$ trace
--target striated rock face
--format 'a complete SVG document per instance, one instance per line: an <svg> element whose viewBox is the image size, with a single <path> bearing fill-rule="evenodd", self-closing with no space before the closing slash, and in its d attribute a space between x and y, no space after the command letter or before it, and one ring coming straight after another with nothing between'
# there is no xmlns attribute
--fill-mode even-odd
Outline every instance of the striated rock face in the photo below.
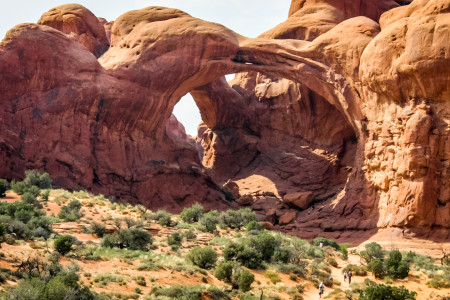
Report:
<svg viewBox="0 0 450 300"><path fill-rule="evenodd" d="M24 170L34 168L50 172L57 185L68 188L82 187L153 208L163 207L176 211L199 200L208 208L224 208L237 205L226 200L226 193L244 194L243 204L249 205L277 229L308 236L315 236L318 230L342 231L404 226L425 234L432 228L440 234L448 234L450 221L449 126L450 121L449 88L448 0L417 0L400 8L396 1L294 1L287 21L256 39L245 38L218 24L199 20L179 10L159 7L151 7L126 13L112 23L98 19L84 7L77 5L60 6L43 15L38 24L22 24L10 30L0 47L0 177L11 179L23 176ZM204 119L196 141L187 137L182 126L172 115L173 106L189 91L193 96ZM263 177L269 185L253 184L251 176ZM236 78L227 84L223 75L237 73ZM197 147L200 142L204 152L202 163ZM234 182L222 187L230 179Z"/></svg>

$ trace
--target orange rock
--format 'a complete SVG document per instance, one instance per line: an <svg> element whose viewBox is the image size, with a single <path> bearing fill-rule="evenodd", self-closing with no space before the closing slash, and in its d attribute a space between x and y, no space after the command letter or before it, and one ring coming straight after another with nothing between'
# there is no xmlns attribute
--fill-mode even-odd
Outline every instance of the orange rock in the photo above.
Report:
<svg viewBox="0 0 450 300"><path fill-rule="evenodd" d="M307 209L314 200L314 194L311 192L297 192L299 193L287 194L283 197L284 202L288 204L290 206L299 208L303 210Z"/></svg>

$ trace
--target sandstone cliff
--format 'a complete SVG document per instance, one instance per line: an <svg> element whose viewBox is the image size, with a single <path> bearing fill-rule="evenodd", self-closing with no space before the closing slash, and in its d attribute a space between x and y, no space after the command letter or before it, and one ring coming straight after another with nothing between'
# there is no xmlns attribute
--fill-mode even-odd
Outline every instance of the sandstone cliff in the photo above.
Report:
<svg viewBox="0 0 450 300"><path fill-rule="evenodd" d="M112 23L106 23L79 5L62 6L48 12L35 24L21 24L10 30L0 46L0 155L0 178L21 178L25 169L35 168L50 172L58 185L68 188L82 187L154 208L163 207L175 210L198 200L214 208L236 205L225 200L227 189L220 186L230 178L246 189L245 179L255 175L268 179L274 185L254 191L260 199L253 203L244 201L281 229L304 235L315 234L317 228L326 231L342 231L405 226L425 235L432 228L446 235L450 224L449 124L450 120L449 89L448 1L415 0L410 5L399 7L396 1L333 1L293 0L288 20L256 39L246 38L218 24L199 20L177 9L153 7L126 13ZM201 140L204 151L203 164L194 142L186 138L179 124L170 118L174 106L186 92L191 92L200 110L204 124ZM222 76L237 72L236 78L228 84Z"/></svg>

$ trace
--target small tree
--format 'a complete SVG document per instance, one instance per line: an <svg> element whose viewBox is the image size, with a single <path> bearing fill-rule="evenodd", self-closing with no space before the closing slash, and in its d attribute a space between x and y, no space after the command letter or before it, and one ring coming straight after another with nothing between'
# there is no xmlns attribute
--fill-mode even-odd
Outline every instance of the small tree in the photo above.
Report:
<svg viewBox="0 0 450 300"><path fill-rule="evenodd" d="M216 231L218 223L219 223L219 214L217 210L213 210L203 215L203 217L201 217L200 222L202 224L204 231L211 233L213 233Z"/></svg>
<svg viewBox="0 0 450 300"><path fill-rule="evenodd" d="M5 194L9 186L8 187L8 182L6 180L2 179L0 179L0 197L4 197L7 195Z"/></svg>
<svg viewBox="0 0 450 300"><path fill-rule="evenodd" d="M77 220L81 218L82 216L81 212L80 211L81 207L81 203L77 200L72 200L69 204L61 207L61 210L58 216L61 219L63 219L68 222L72 222Z"/></svg>
<svg viewBox="0 0 450 300"><path fill-rule="evenodd" d="M181 246L183 238L180 233L176 232L174 232L174 233L168 236L168 244L171 246Z"/></svg>
<svg viewBox="0 0 450 300"><path fill-rule="evenodd" d="M251 285L254 280L254 275L250 273L250 272L246 270L242 270L240 266L236 262L226 261L220 263L217 267L214 274L216 278L229 284L231 284L233 289L239 289L245 292L249 290Z"/></svg>
<svg viewBox="0 0 450 300"><path fill-rule="evenodd" d="M377 259L377 258L382 260L384 257L384 253L382 248L378 243L374 242L365 245L365 250L360 252L361 257L366 263L370 263L373 259Z"/></svg>
<svg viewBox="0 0 450 300"><path fill-rule="evenodd" d="M106 231L106 226L100 223L98 223L94 221L94 222L91 223L91 232L96 235L97 235L97 237L101 238L105 235Z"/></svg>
<svg viewBox="0 0 450 300"><path fill-rule="evenodd" d="M386 270L384 264L382 260L378 258L374 258L376 259L372 259L368 265L369 272L370 270L376 278L384 278L384 277L386 274Z"/></svg>
<svg viewBox="0 0 450 300"><path fill-rule="evenodd" d="M62 255L64 255L71 251L72 247L74 243L74 238L70 235L63 235L58 237L57 237L54 242L54 246L57 252L58 252Z"/></svg>
<svg viewBox="0 0 450 300"><path fill-rule="evenodd" d="M0 247L1 249L1 244L4 240L5 239L5 235L7 232L7 228L5 224L1 224L0 222Z"/></svg>
<svg viewBox="0 0 450 300"><path fill-rule="evenodd" d="M203 215L204 213L204 207L198 203L194 203L190 208L184 208L180 216L183 221L187 223L191 223L198 222Z"/></svg>
<svg viewBox="0 0 450 300"><path fill-rule="evenodd" d="M190 262L199 267L203 269L208 269L213 268L217 260L217 252L210 247L203 247L205 248L198 247L194 247L189 253L186 257Z"/></svg>
<svg viewBox="0 0 450 300"><path fill-rule="evenodd" d="M30 204L37 208L42 208L42 206L39 201L38 201L34 195L28 192L27 192L23 194L21 198L21 201L25 203Z"/></svg>
<svg viewBox="0 0 450 300"><path fill-rule="evenodd" d="M387 273L387 275L395 279L400 278L405 278L407 277L409 272L409 268L408 264L404 261L402 259L402 255L399 250L394 250L389 253L389 258L385 261Z"/></svg>
<svg viewBox="0 0 450 300"><path fill-rule="evenodd" d="M269 262L273 255L278 244L274 236L267 232L263 232L256 236L251 238L248 245L254 248L259 252L261 253L262 257L262 259Z"/></svg>
<svg viewBox="0 0 450 300"><path fill-rule="evenodd" d="M41 189L46 189L51 188L51 183L52 181L48 173L42 173L42 174L35 170L34 170L25 171L26 178L23 181L27 187L36 186Z"/></svg>
<svg viewBox="0 0 450 300"><path fill-rule="evenodd" d="M256 230L259 231L263 231L264 229L263 225L258 222L254 220L250 222L247 225L246 230L248 231L252 231Z"/></svg>

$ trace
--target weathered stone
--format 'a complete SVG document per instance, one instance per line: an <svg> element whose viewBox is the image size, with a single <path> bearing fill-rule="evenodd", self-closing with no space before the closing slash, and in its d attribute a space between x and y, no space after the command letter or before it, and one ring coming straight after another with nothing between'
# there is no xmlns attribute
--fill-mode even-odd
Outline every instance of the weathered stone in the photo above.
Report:
<svg viewBox="0 0 450 300"><path fill-rule="evenodd" d="M303 210L307 209L314 200L314 194L311 192L297 192L299 193L287 194L283 197L284 202L288 204L289 206L299 208Z"/></svg>

